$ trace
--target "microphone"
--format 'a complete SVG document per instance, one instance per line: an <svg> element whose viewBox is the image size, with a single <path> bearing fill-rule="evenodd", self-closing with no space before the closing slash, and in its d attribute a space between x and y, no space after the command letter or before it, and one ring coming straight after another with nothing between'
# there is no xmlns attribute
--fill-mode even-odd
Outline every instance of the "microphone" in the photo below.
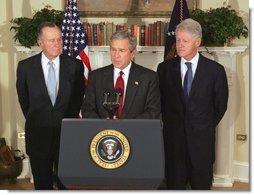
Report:
<svg viewBox="0 0 254 195"><path fill-rule="evenodd" d="M120 88L116 88L115 92L116 96L116 103L115 101L116 105L118 105L120 104L120 98L122 95L122 89Z"/></svg>
<svg viewBox="0 0 254 195"><path fill-rule="evenodd" d="M109 90L105 90L105 92L103 94L104 98L103 105L105 107L107 107L108 103L108 98L110 95Z"/></svg>

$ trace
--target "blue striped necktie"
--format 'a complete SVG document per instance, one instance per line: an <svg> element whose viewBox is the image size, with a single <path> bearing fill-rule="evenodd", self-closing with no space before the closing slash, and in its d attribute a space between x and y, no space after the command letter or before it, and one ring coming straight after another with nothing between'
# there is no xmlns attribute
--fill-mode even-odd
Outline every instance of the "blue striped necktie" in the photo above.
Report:
<svg viewBox="0 0 254 195"><path fill-rule="evenodd" d="M193 78L192 67L191 68L192 63L190 62L185 62L185 64L187 67L188 68L184 78L184 83L183 88L185 97L188 97L190 92Z"/></svg>

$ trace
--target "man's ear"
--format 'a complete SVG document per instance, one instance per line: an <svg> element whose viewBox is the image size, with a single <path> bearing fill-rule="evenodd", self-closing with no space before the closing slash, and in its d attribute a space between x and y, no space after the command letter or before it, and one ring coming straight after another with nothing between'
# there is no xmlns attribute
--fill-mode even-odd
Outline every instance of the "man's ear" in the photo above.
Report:
<svg viewBox="0 0 254 195"><path fill-rule="evenodd" d="M137 52L136 47L131 53L131 59L132 61L135 56Z"/></svg>
<svg viewBox="0 0 254 195"><path fill-rule="evenodd" d="M37 39L37 45L40 46L41 46L41 40L39 39Z"/></svg>
<svg viewBox="0 0 254 195"><path fill-rule="evenodd" d="M197 38L196 41L196 47L199 47L200 46L202 41L201 38Z"/></svg>

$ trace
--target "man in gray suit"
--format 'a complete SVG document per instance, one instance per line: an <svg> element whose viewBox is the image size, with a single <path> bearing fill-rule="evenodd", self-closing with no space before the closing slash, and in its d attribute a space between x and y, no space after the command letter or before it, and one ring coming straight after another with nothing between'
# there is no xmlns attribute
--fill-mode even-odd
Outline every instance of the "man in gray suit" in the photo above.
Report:
<svg viewBox="0 0 254 195"><path fill-rule="evenodd" d="M160 94L157 74L153 71L139 65L138 65L132 61L136 53L136 49L137 41L136 37L128 32L118 31L113 34L110 40L110 53L112 64L102 68L90 72L88 84L84 101L82 107L82 118L129 118L158 119L160 116ZM105 102L119 102L119 108L111 115L108 111ZM119 86L119 77L121 81Z"/></svg>
<svg viewBox="0 0 254 195"><path fill-rule="evenodd" d="M57 172L61 123L63 118L78 118L80 109L82 102L85 88L84 83L84 68L81 61L68 56L62 55L62 39L61 30L55 24L48 22L43 22L38 28L38 43L42 50L42 52L24 60L18 62L16 86L20 105L26 120L25 127L26 141L26 151L29 156L33 175L35 189L42 190L53 190L53 170ZM58 189L64 188L58 180Z"/></svg>

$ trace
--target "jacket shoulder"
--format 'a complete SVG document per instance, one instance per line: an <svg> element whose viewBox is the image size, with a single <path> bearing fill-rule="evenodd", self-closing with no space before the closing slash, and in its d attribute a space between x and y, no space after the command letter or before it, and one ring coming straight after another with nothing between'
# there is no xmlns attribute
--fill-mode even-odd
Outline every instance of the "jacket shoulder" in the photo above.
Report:
<svg viewBox="0 0 254 195"><path fill-rule="evenodd" d="M17 69L20 70L28 70L33 71L33 66L34 68L36 63L37 64L40 62L41 58L41 53L34 55L25 59L21 60L18 62L18 66Z"/></svg>
<svg viewBox="0 0 254 195"><path fill-rule="evenodd" d="M224 66L214 60L208 58L202 55L200 55L200 57L199 61L201 64L205 64L206 66L206 68L217 69L224 69Z"/></svg>
<svg viewBox="0 0 254 195"><path fill-rule="evenodd" d="M180 61L180 58L179 57L175 57L167 60L162 61L164 62L159 63L158 68L158 70L162 69L163 70L172 68L179 65Z"/></svg>
<svg viewBox="0 0 254 195"><path fill-rule="evenodd" d="M135 68L136 70L144 73L153 74L156 72L148 68L138 64L133 63L132 65L134 70Z"/></svg>
<svg viewBox="0 0 254 195"><path fill-rule="evenodd" d="M67 55L63 54L61 54L60 57L61 60L70 62L78 64L82 63L82 61L81 60Z"/></svg>
<svg viewBox="0 0 254 195"><path fill-rule="evenodd" d="M113 70L113 65L111 64L109 65L107 65L103 67L101 67L91 71L92 74L102 74L108 71L109 71Z"/></svg>
<svg viewBox="0 0 254 195"><path fill-rule="evenodd" d="M24 64L30 64L30 62L33 62L35 60L40 60L41 58L41 53L34 55L19 61L19 63Z"/></svg>

